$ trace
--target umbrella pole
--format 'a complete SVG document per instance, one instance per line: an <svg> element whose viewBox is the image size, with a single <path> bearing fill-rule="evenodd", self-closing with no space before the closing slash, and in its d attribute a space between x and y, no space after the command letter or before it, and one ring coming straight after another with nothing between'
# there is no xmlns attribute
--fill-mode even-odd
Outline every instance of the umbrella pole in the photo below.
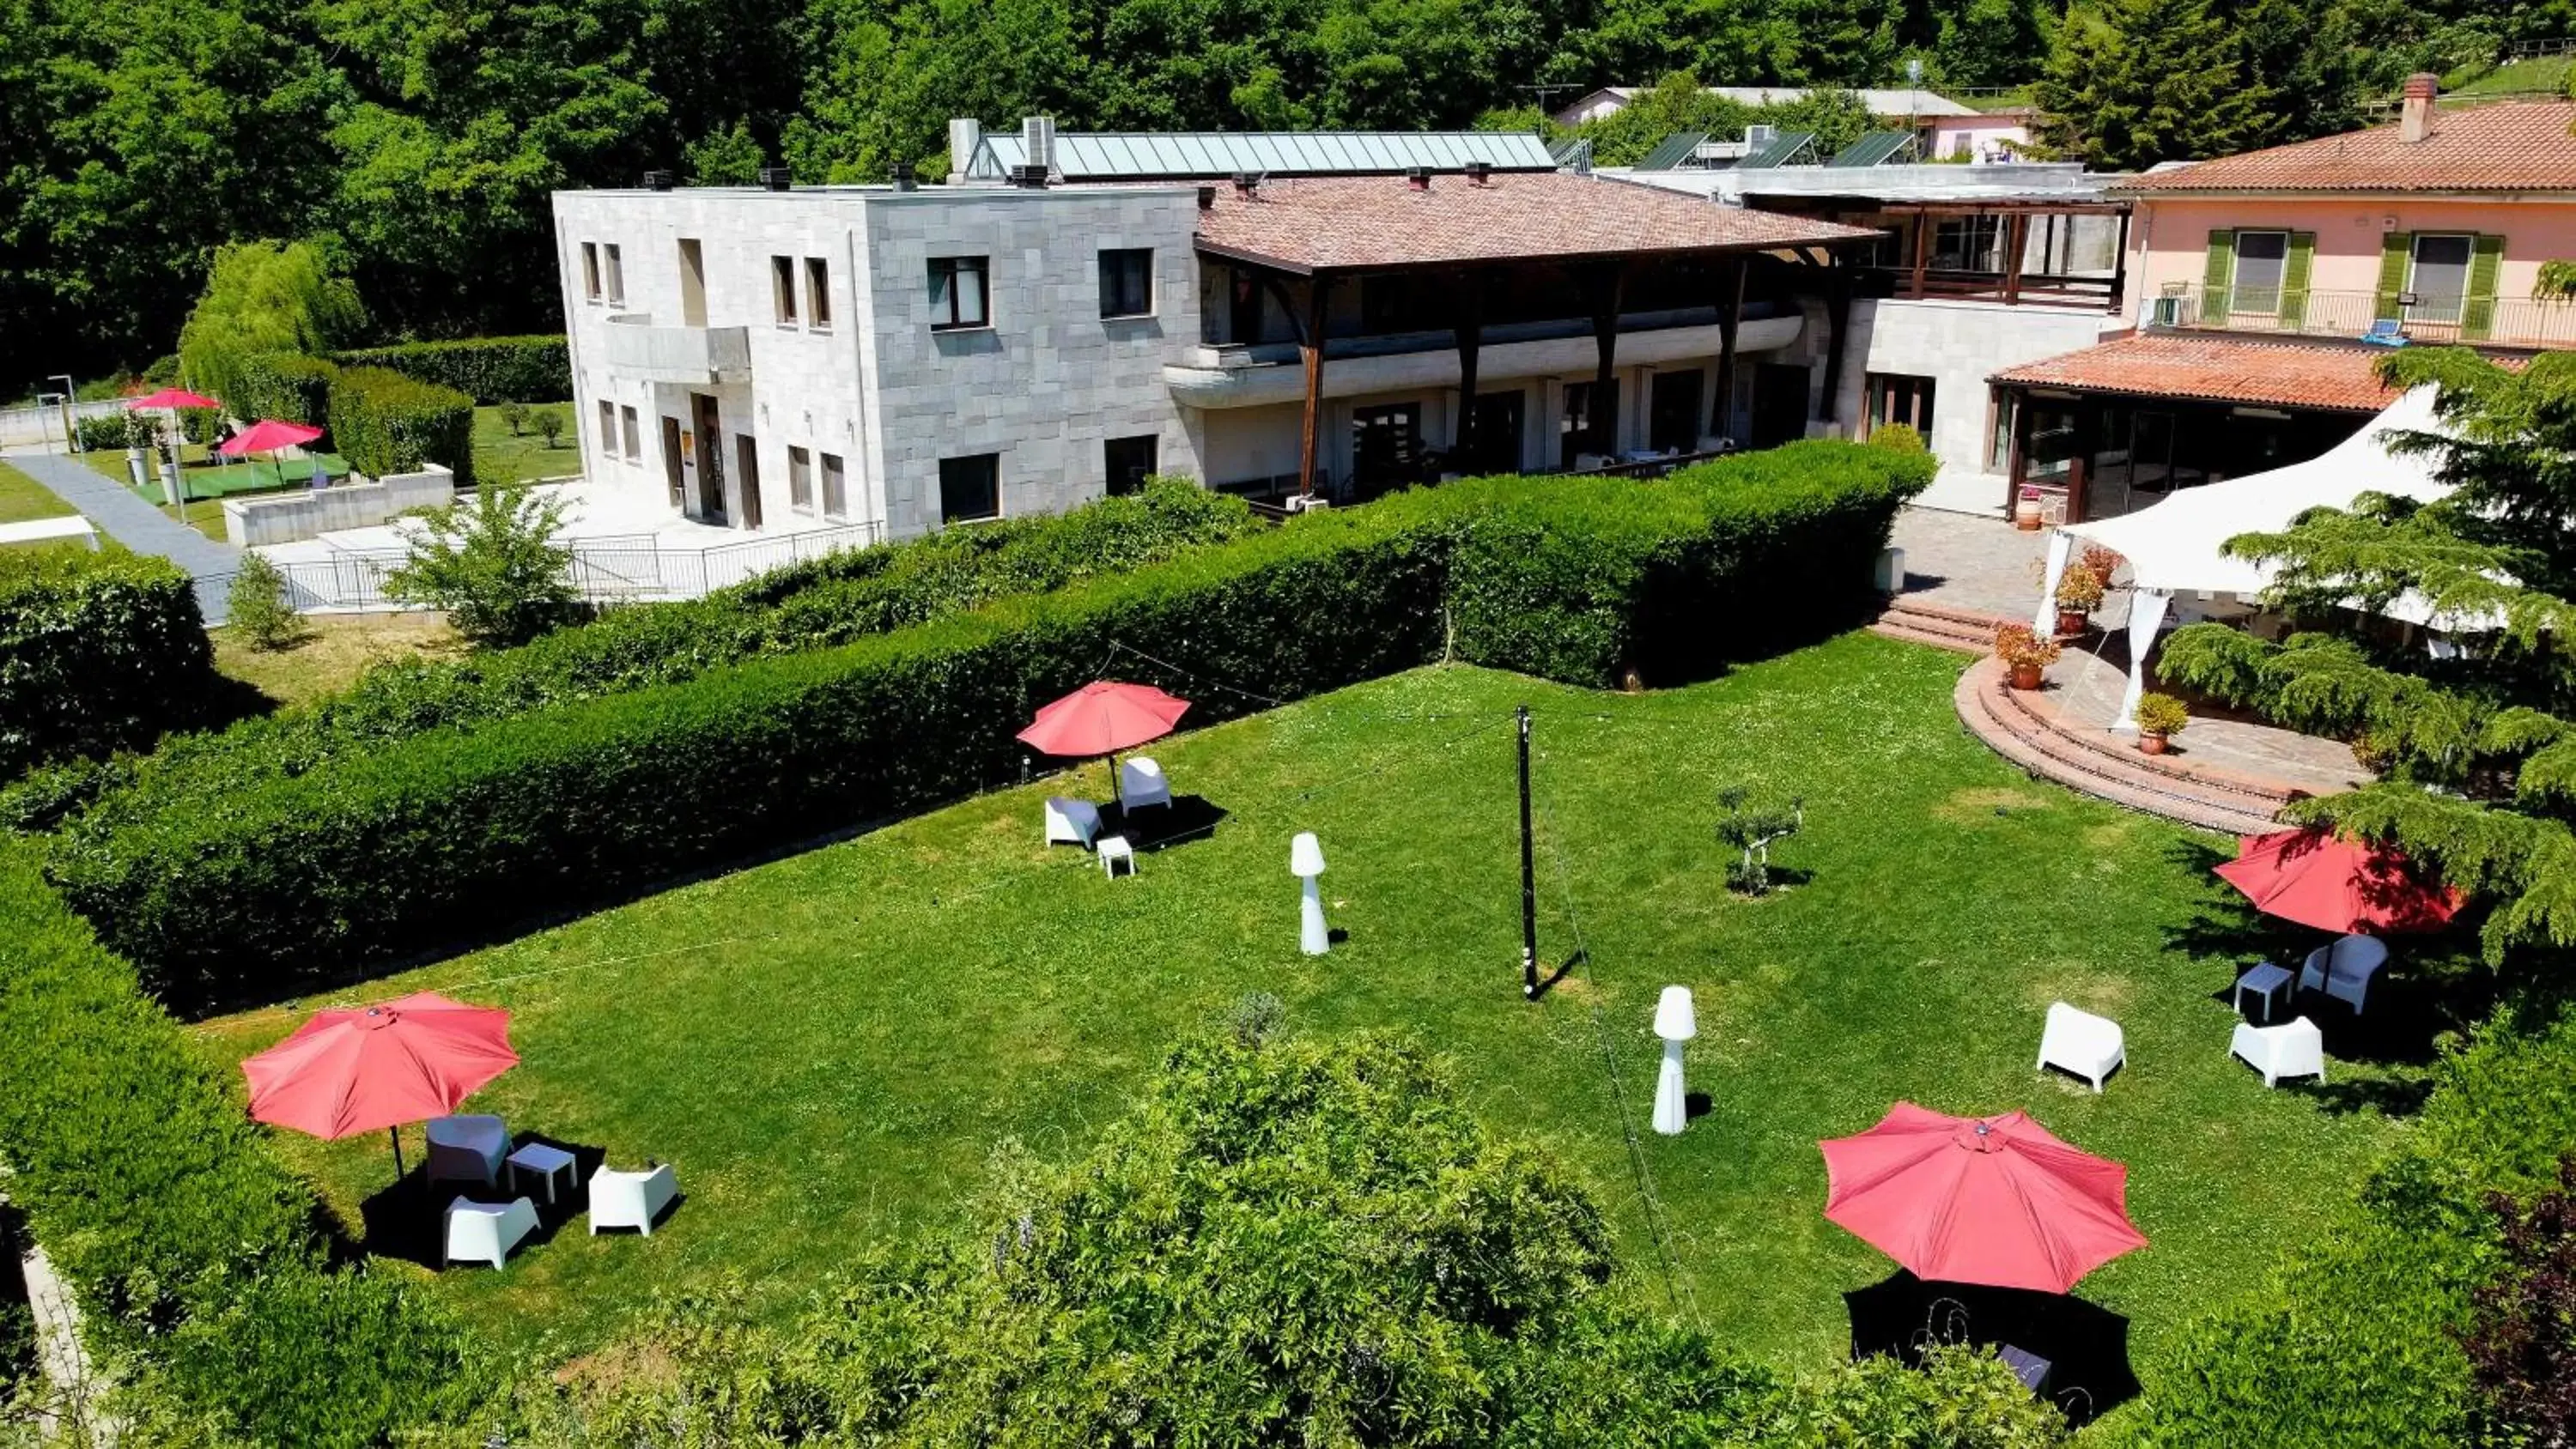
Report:
<svg viewBox="0 0 2576 1449"><path fill-rule="evenodd" d="M1109 766L1112 776L1113 796L1118 806L1122 819L1122 828L1124 816L1123 781L1119 771L1118 752L1112 751L1109 757Z"/></svg>
<svg viewBox="0 0 2576 1449"><path fill-rule="evenodd" d="M402 1156L398 1127L389 1127L388 1131L397 1172L397 1185L407 1175Z"/></svg>

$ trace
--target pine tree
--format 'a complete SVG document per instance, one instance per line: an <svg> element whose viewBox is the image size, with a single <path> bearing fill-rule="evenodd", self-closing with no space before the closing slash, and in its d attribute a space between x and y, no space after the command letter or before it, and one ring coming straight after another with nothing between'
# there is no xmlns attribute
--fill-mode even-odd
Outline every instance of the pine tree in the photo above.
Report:
<svg viewBox="0 0 2576 1449"><path fill-rule="evenodd" d="M2110 0L2094 18L2069 17L2036 99L2043 116L2042 139L2050 148L2097 169L2136 169L2167 160L2202 159L2243 149L2259 132L2258 120L2275 98L2246 68L2244 37L2203 0Z"/></svg>
<svg viewBox="0 0 2576 1449"><path fill-rule="evenodd" d="M2408 349L2381 365L2394 383L2437 386L2437 410L2450 436L2419 435L2407 444L2432 456L2453 493L2429 505L2366 495L2350 510L2317 510L2281 533L2232 539L2229 550L2276 567L2272 598L2300 627L2277 645L2216 625L2190 625L2171 636L2159 672L2289 727L2348 739L2383 776L2374 786L2293 806L2301 816L2395 845L2448 881L2492 905L2483 933L2490 961L2514 947L2576 945L2576 605L2576 356L2544 353L2517 374L2462 349ZM2436 620L2467 639L2466 652L2439 659L2421 642L2403 648L2385 618L2390 609Z"/></svg>

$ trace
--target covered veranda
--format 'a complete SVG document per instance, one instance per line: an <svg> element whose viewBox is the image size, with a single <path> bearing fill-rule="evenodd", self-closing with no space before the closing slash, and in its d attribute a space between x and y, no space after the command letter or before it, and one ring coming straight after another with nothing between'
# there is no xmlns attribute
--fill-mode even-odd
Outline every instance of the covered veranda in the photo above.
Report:
<svg viewBox="0 0 2576 1449"><path fill-rule="evenodd" d="M1828 421L1840 380L1855 269L1877 234L1837 224L1720 207L1649 187L1556 172L1465 175L1257 180L1204 188L1196 249L1290 323L1303 382L1294 499L1317 495L1330 344L1375 333L1444 332L1456 354L1455 387L1464 404L1453 409L1445 443L1393 434L1373 455L1363 450L1339 495L1347 499L1491 462L1498 454L1480 444L1480 371L1489 338L1567 318L1588 324L1592 368L1580 421L1586 457L1620 467L1615 395L1625 317L1698 313L1713 317L1719 333L1713 403L1699 391L1653 399L1652 452L1678 457L1717 447L1730 432L1739 336L1753 306L1820 300L1825 321L1820 420Z"/></svg>

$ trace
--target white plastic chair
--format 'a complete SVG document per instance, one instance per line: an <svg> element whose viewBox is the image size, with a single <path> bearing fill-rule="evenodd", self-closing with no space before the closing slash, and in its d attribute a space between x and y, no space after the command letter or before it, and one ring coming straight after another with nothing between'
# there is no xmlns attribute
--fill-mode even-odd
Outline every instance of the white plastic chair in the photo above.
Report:
<svg viewBox="0 0 2576 1449"><path fill-rule="evenodd" d="M426 1182L457 1181L478 1182L487 1187L495 1187L510 1147L509 1133L502 1117L489 1115L462 1115L431 1119L423 1129L428 1145Z"/></svg>
<svg viewBox="0 0 2576 1449"><path fill-rule="evenodd" d="M2241 1022L2234 1030L2230 1044L2230 1054L2261 1071L2266 1088L2273 1088L2281 1077L2312 1075L2322 1082L2326 1079L2321 1030L2303 1015L2282 1025L2261 1027Z"/></svg>
<svg viewBox="0 0 2576 1449"><path fill-rule="evenodd" d="M2124 1033L2116 1023L2059 1001L2049 1007L2038 1059L2038 1071L2054 1065L2090 1082L2096 1094L2102 1091L2105 1078L2125 1062Z"/></svg>
<svg viewBox="0 0 2576 1449"><path fill-rule="evenodd" d="M2319 990L2332 999L2346 1001L2360 1016L2372 980L2388 963L2389 952L2385 942L2370 936L2352 933L2310 953L2303 962L2298 984L2300 990Z"/></svg>
<svg viewBox="0 0 2576 1449"><path fill-rule="evenodd" d="M594 1237L603 1227L636 1229L650 1237L653 1221L677 1195L675 1167L666 1163L648 1171L630 1172L601 1167L593 1176L589 1201L589 1230Z"/></svg>
<svg viewBox="0 0 2576 1449"><path fill-rule="evenodd" d="M1160 765L1150 758L1138 756L1125 760L1120 767L1120 797L1123 807L1130 810L1147 806L1172 806L1173 799L1169 784Z"/></svg>
<svg viewBox="0 0 2576 1449"><path fill-rule="evenodd" d="M1045 803L1045 844L1070 843L1089 848L1093 843L1101 824L1098 808L1087 801L1063 797L1049 797Z"/></svg>
<svg viewBox="0 0 2576 1449"><path fill-rule="evenodd" d="M443 1265L461 1261L485 1262L497 1269L505 1266L507 1253L540 1225L535 1203L523 1195L506 1204L487 1204L460 1199L451 1203L445 1211Z"/></svg>

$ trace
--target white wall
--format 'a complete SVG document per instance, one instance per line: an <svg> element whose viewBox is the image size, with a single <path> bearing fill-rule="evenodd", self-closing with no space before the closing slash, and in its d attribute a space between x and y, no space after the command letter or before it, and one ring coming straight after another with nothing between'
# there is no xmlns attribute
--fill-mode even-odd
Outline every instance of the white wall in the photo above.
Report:
<svg viewBox="0 0 2576 1449"><path fill-rule="evenodd" d="M2119 327L2124 319L2095 311L1960 300L1855 300L1851 309L1852 333L1835 414L1848 425L1862 417L1867 374L1872 372L1932 377L1935 384L1931 450L1943 463L1975 472L1988 472L1986 453L1990 426L1988 377L1995 372L2092 346L2106 329Z"/></svg>

